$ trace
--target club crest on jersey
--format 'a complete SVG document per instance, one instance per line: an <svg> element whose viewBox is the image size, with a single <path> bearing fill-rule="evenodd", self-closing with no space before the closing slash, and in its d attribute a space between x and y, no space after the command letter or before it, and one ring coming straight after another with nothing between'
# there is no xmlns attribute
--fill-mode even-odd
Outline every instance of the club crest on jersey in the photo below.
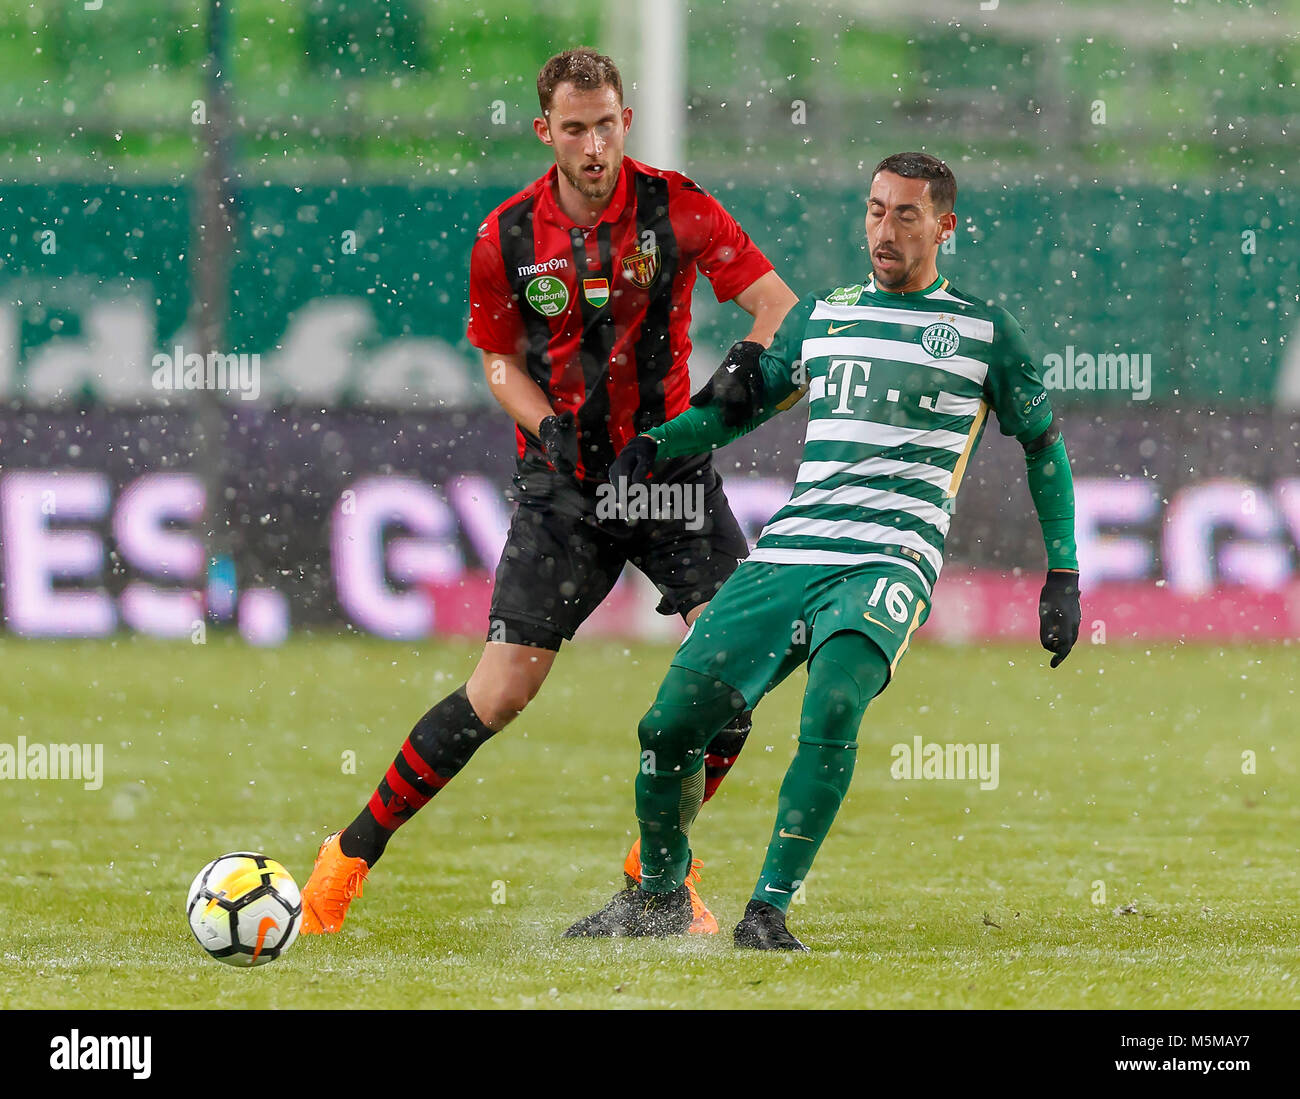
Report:
<svg viewBox="0 0 1300 1099"><path fill-rule="evenodd" d="M590 304L599 308L603 306L608 302L610 295L609 281L600 277L599 279L583 279L583 295Z"/></svg>
<svg viewBox="0 0 1300 1099"><path fill-rule="evenodd" d="M569 306L569 292L565 283L559 278L549 275L540 275L529 282L525 290L525 298L534 309L545 316L552 317L564 311Z"/></svg>
<svg viewBox="0 0 1300 1099"><path fill-rule="evenodd" d="M950 324L940 322L929 326L921 333L921 342L925 351L934 358L941 359L953 356L958 349L960 338L958 331Z"/></svg>
<svg viewBox="0 0 1300 1099"><path fill-rule="evenodd" d="M659 246L632 254L622 260L622 266L626 277L636 286L642 289L648 289L655 279L660 270L660 253Z"/></svg>

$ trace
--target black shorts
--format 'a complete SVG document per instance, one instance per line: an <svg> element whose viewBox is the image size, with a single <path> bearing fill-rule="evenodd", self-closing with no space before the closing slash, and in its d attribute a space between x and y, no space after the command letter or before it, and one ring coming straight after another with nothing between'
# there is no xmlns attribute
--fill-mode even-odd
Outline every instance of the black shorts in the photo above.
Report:
<svg viewBox="0 0 1300 1099"><path fill-rule="evenodd" d="M681 486L683 497L693 502L689 511L676 517L627 520L609 515L608 500L599 494L609 486L585 486L529 458L522 460L513 481L517 505L495 578L487 640L558 650L609 594L627 561L639 568L661 592L660 614L684 614L710 600L748 552L748 545L723 493L722 482L709 456L669 464L654 484Z"/></svg>

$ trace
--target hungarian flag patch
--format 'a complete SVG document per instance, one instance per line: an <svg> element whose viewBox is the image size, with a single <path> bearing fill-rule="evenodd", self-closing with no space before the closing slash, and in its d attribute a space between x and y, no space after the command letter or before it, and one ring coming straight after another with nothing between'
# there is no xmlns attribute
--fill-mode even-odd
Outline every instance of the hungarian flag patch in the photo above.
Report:
<svg viewBox="0 0 1300 1099"><path fill-rule="evenodd" d="M601 307L606 304L610 296L610 292L608 279L600 278L596 279L583 279L583 295L588 302L597 307Z"/></svg>

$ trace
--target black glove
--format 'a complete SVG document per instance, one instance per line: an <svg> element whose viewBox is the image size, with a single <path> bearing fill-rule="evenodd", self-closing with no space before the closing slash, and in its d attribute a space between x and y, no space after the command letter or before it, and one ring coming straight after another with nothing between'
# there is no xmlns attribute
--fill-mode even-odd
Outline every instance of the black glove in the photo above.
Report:
<svg viewBox="0 0 1300 1099"><path fill-rule="evenodd" d="M643 484L650 480L659 444L650 436L642 434L634 437L621 451L609 468L608 475L610 483L617 486L620 478L626 478L626 485Z"/></svg>
<svg viewBox="0 0 1300 1099"><path fill-rule="evenodd" d="M738 427L755 418L762 411L763 381L760 365L760 356L764 349L762 344L752 341L737 341L731 348L717 370L709 380L690 400L690 405L698 407L713 404L719 407L723 421L727 426Z"/></svg>
<svg viewBox="0 0 1300 1099"><path fill-rule="evenodd" d="M1043 648L1054 654L1050 666L1055 669L1068 655L1077 639L1081 621L1081 612L1079 598L1079 576L1075 572L1052 570L1048 573L1039 600L1040 640Z"/></svg>
<svg viewBox="0 0 1300 1099"><path fill-rule="evenodd" d="M538 435L543 447L546 457L556 471L562 474L572 474L576 472L578 459L578 438L574 414L570 410L560 414L548 416L541 420L538 430Z"/></svg>

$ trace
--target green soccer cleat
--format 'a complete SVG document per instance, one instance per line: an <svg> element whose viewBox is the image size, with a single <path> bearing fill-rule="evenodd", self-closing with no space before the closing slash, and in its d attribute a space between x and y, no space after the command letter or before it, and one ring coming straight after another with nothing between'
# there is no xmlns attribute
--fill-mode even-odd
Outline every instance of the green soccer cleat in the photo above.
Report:
<svg viewBox="0 0 1300 1099"><path fill-rule="evenodd" d="M563 937L666 937L687 934L693 919L693 911L688 888L684 884L671 892L660 894L646 892L638 887L619 891L604 908L576 922L565 931Z"/></svg>
<svg viewBox="0 0 1300 1099"><path fill-rule="evenodd" d="M747 905L743 918L733 931L733 939L735 946L749 949L809 952L809 948L789 932L786 926L784 913L774 906L760 901L751 900Z"/></svg>

